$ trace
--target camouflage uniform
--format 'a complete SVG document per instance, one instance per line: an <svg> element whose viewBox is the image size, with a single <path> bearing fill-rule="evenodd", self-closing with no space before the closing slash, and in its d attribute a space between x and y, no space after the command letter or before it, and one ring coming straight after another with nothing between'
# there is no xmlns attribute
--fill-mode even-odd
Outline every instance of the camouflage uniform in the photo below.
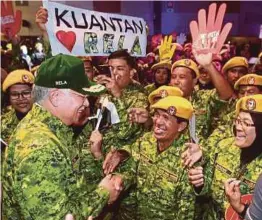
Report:
<svg viewBox="0 0 262 220"><path fill-rule="evenodd" d="M9 219L63 219L67 213L72 213L76 215L78 219L83 219L90 215L97 216L107 203L109 196L109 192L97 186L100 180L102 174L100 161L95 161L88 149L73 147L76 139L72 128L66 126L58 119L37 105L33 105L32 109L18 126L10 141L4 166L3 183L4 218Z"/></svg>
<svg viewBox="0 0 262 220"><path fill-rule="evenodd" d="M9 139L12 133L15 129L20 121L19 120L16 115L16 113L14 109L12 108L4 114L1 118L1 136L2 140L4 140L7 144L9 141Z"/></svg>
<svg viewBox="0 0 262 220"><path fill-rule="evenodd" d="M214 170L213 175L213 179L211 187L211 192L207 199L205 206L205 211L201 219L220 219L224 217L225 209L228 205L224 191L224 181L230 178L236 178L241 180L240 190L242 194L248 194L253 192L256 181L262 171L262 163L261 161L262 155L259 156L247 165L241 165L240 156L241 150L234 145L234 137L230 137L222 140L215 143L211 158L212 160L211 164L212 164Z"/></svg>
<svg viewBox="0 0 262 220"><path fill-rule="evenodd" d="M125 200L120 210L120 215L119 219L165 219L169 220L174 219L184 220L189 219L194 219L195 211L195 194L193 188L189 183L187 174L187 170L182 167L180 156L184 149L183 145L188 139L183 134L179 139L174 141L170 147L160 154L159 153L157 147L157 141L154 137L152 132L149 132L132 145L123 148L130 152L136 165L136 188L130 193L130 197ZM131 218L127 211L131 212L130 207L134 208Z"/></svg>
<svg viewBox="0 0 262 220"><path fill-rule="evenodd" d="M125 145L133 143L137 138L143 131L143 125L130 123L128 119L128 114L127 110L131 108L147 108L148 104L147 98L143 90L140 86L134 84L130 84L127 88L124 89L122 94L120 98L112 97L114 96L109 96L109 100L115 104L120 119L120 123L113 125L103 133L103 150L107 153L111 146L119 148Z"/></svg>
<svg viewBox="0 0 262 220"><path fill-rule="evenodd" d="M151 84L150 84L144 87L146 94L148 95L153 92L153 91L157 89L154 83L153 83Z"/></svg>
<svg viewBox="0 0 262 220"><path fill-rule="evenodd" d="M218 119L219 113L221 109L222 108L227 105L227 102L220 99L216 90L217 89L212 89L214 90L204 90L194 91L190 99L191 102L195 111L194 112L196 119L196 132L198 139L199 137L200 142L206 139L207 139L214 129L214 120Z"/></svg>

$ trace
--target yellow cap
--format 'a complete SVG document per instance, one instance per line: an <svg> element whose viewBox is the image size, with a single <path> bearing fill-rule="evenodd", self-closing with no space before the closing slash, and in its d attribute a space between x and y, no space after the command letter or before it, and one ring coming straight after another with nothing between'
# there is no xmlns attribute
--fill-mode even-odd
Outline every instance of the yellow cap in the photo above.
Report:
<svg viewBox="0 0 262 220"><path fill-rule="evenodd" d="M248 68L248 62L246 58L237 56L232 58L226 62L222 69L222 72L225 72L230 69L236 67L242 66Z"/></svg>
<svg viewBox="0 0 262 220"><path fill-rule="evenodd" d="M246 75L245 75L238 79L234 86L234 87L237 91L239 88L239 86L247 85L254 86L262 86L262 76L255 74L248 74Z"/></svg>
<svg viewBox="0 0 262 220"><path fill-rule="evenodd" d="M10 72L4 81L3 84L3 92L7 92L5 91L11 86L18 83L27 84L33 84L34 82L34 77L32 73L26 70L23 70L22 69L13 71L11 73Z"/></svg>
<svg viewBox="0 0 262 220"><path fill-rule="evenodd" d="M177 96L181 97L183 96L183 92L177 87L171 86L162 86L150 93L148 99L151 106L154 102L156 98L160 99L164 98L168 96Z"/></svg>
<svg viewBox="0 0 262 220"><path fill-rule="evenodd" d="M170 70L172 65L170 60L164 60L162 61L161 61L155 64L151 67L151 70L155 70L159 68L166 68Z"/></svg>
<svg viewBox="0 0 262 220"><path fill-rule="evenodd" d="M196 75L197 79L198 78L200 74L199 73L198 67L196 63L193 60L189 59L182 59L177 61L172 65L171 72L173 72L173 70L177 67L185 67L190 69L194 71Z"/></svg>
<svg viewBox="0 0 262 220"><path fill-rule="evenodd" d="M240 111L240 110L244 110L249 112L253 112L262 113L262 95L260 94L255 94L257 95L246 96L239 99L236 105L236 115L238 115Z"/></svg>
<svg viewBox="0 0 262 220"><path fill-rule="evenodd" d="M185 119L190 119L193 113L193 107L190 102L186 99L182 97L176 96L168 96L160 100L151 106L152 109L161 109L166 110L168 114L172 116L176 116Z"/></svg>

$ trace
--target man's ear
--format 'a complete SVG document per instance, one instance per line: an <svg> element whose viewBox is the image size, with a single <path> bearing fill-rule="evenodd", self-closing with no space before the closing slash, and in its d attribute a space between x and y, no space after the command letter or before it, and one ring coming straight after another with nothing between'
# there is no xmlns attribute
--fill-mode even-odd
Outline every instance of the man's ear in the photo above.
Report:
<svg viewBox="0 0 262 220"><path fill-rule="evenodd" d="M181 132L182 132L187 128L188 122L182 121L184 122L179 123L178 131Z"/></svg>
<svg viewBox="0 0 262 220"><path fill-rule="evenodd" d="M136 71L134 68L132 70L131 68L130 74L130 78L133 79L135 75Z"/></svg>
<svg viewBox="0 0 262 220"><path fill-rule="evenodd" d="M197 83L198 79L197 77L193 79L193 87L195 87Z"/></svg>
<svg viewBox="0 0 262 220"><path fill-rule="evenodd" d="M55 107L57 107L59 104L61 96L60 95L61 91L57 90L59 89L56 89L52 90L49 94L49 100L51 104Z"/></svg>

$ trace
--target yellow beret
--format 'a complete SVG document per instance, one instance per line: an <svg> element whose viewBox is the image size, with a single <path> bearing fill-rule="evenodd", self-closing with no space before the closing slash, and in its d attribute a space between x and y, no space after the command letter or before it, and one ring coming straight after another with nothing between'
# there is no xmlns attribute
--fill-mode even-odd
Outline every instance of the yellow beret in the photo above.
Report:
<svg viewBox="0 0 262 220"><path fill-rule="evenodd" d="M176 116L185 119L190 119L193 113L193 107L190 102L186 99L182 97L176 96L168 96L160 100L151 106L152 109L161 109L166 110L169 115Z"/></svg>
<svg viewBox="0 0 262 220"><path fill-rule="evenodd" d="M243 97L240 99L238 101L236 105L236 115L238 115L240 111L240 110L244 110L249 112L253 112L262 113L262 95L260 94L255 94L257 95L252 95Z"/></svg>
<svg viewBox="0 0 262 220"><path fill-rule="evenodd" d="M18 83L27 84L33 84L34 82L34 77L32 73L26 70L20 70L22 69L13 71L10 73L8 75L4 81L3 84L3 92L7 92L5 91L11 86Z"/></svg>
<svg viewBox="0 0 262 220"><path fill-rule="evenodd" d="M151 70L155 70L159 68L166 68L170 70L172 65L170 60L164 60L162 61L161 61L155 64L151 67Z"/></svg>
<svg viewBox="0 0 262 220"><path fill-rule="evenodd" d="M235 67L242 66L248 68L248 62L246 58L237 56L232 58L226 62L222 69L222 72L226 72L227 70Z"/></svg>
<svg viewBox="0 0 262 220"><path fill-rule="evenodd" d="M198 67L196 63L193 60L189 59L182 59L177 61L172 65L171 72L173 72L173 70L177 67L185 67L190 69L194 71L196 75L197 79L198 78L200 74L199 73Z"/></svg>
<svg viewBox="0 0 262 220"><path fill-rule="evenodd" d="M168 96L178 96L182 97L183 96L183 92L177 87L171 86L162 86L150 93L148 98L150 105L152 105L155 99L156 98L160 98L158 99L164 98Z"/></svg>
<svg viewBox="0 0 262 220"><path fill-rule="evenodd" d="M245 75L238 79L234 86L234 87L237 91L239 88L239 86L245 85L256 86L262 86L262 76L255 74L248 74L246 75Z"/></svg>

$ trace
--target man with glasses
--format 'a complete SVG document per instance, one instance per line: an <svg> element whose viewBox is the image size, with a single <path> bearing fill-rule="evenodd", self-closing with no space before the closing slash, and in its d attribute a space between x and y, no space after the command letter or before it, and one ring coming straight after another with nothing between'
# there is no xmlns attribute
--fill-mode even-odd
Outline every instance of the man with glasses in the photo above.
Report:
<svg viewBox="0 0 262 220"><path fill-rule="evenodd" d="M125 175L111 174L103 178L101 163L93 158L89 148L75 144L77 137L74 132L76 128L86 125L89 115L90 108L87 96L92 89L92 83L86 78L83 62L78 58L71 56L59 54L41 64L35 82L33 93L36 102L30 111L17 128L10 141L4 166L3 190L4 218L13 219L64 219L67 213L72 213L78 219L83 219L89 216L97 217L105 206L114 202L118 197L124 185Z"/></svg>
<svg viewBox="0 0 262 220"><path fill-rule="evenodd" d="M30 71L24 70L16 70L7 75L7 76L3 83L3 87L2 89L8 99L9 104L11 105L11 109L6 113L2 116L1 121L2 119L1 128L1 137L4 142L7 143L9 142L9 139L12 133L17 126L21 119L25 117L25 116L31 109L33 104L33 100L31 96L31 92L34 81L34 77Z"/></svg>

